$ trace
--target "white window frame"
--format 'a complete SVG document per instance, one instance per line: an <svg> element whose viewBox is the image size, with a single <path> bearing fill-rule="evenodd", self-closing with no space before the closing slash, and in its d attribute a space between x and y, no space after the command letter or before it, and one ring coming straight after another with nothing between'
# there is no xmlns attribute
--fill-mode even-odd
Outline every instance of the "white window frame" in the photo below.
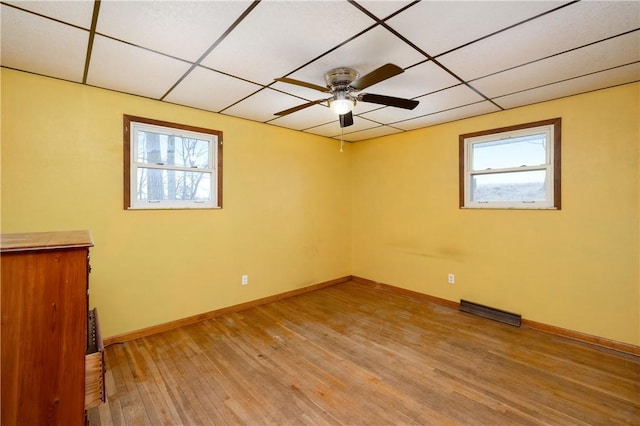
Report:
<svg viewBox="0 0 640 426"><path fill-rule="evenodd" d="M125 171L125 209L131 210L168 209L217 209L222 207L221 199L222 179L221 171L222 161L222 132L214 130L144 118L124 115ZM209 200L139 200L137 191L138 174L142 168L146 169L169 170L173 171L207 173L211 175ZM151 164L147 162L138 162L137 156L138 148L138 135L140 131L176 136L208 142L208 168L197 168L173 165L160 164Z"/></svg>
<svg viewBox="0 0 640 426"><path fill-rule="evenodd" d="M459 140L460 148L460 208L485 209L548 209L559 210L561 206L560 201L560 168L561 118L557 118L548 120L460 135ZM480 170L473 170L473 145L483 143L540 134L544 134L546 139L545 160L544 164L515 167ZM545 188L546 200L505 201L475 201L471 199L472 191L471 186L474 176L485 176L494 174L528 172L532 171L546 171Z"/></svg>

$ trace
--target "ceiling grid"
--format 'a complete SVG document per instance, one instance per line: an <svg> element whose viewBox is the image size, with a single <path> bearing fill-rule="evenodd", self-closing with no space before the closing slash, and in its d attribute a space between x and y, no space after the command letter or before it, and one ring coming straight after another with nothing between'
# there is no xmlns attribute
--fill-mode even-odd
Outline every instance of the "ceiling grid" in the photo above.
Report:
<svg viewBox="0 0 640 426"><path fill-rule="evenodd" d="M354 142L549 100L640 81L640 1L479 1L271 0L187 1L71 0L64 1L0 0L1 67L108 89L274 125ZM341 129L338 117L323 100L332 95L313 89L325 85L324 74L337 67L350 67L365 77L389 62L405 71L367 86L353 110L353 125ZM420 102L413 110L371 103L387 96ZM276 80L283 77L311 84L307 87ZM294 108L295 112L277 117L274 113ZM311 106L297 110L302 103Z"/></svg>

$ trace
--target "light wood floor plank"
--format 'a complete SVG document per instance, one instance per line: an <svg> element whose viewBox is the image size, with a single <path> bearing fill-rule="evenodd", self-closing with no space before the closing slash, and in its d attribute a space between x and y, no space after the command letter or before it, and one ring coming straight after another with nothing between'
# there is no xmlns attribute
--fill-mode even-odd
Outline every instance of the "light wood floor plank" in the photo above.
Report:
<svg viewBox="0 0 640 426"><path fill-rule="evenodd" d="M349 282L106 348L108 402L89 411L91 426L130 425L411 425L415 424L442 425L640 425L640 358L526 328L515 328L410 297L353 282Z"/></svg>

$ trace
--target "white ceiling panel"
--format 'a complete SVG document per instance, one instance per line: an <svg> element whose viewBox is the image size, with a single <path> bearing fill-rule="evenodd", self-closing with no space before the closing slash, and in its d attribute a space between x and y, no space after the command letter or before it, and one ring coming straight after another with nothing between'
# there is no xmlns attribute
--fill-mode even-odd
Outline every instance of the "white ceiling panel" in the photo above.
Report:
<svg viewBox="0 0 640 426"><path fill-rule="evenodd" d="M97 32L114 38L127 41L133 44L193 62L200 58L243 12L250 5L250 1L125 1L103 0L101 4Z"/></svg>
<svg viewBox="0 0 640 426"><path fill-rule="evenodd" d="M86 29L91 29L94 5L94 0L88 0L58 1L52 0L44 1L24 0L19 1L8 1L4 2L26 10ZM3 8L3 14L5 9Z"/></svg>
<svg viewBox="0 0 640 426"><path fill-rule="evenodd" d="M485 76L512 67L520 65L587 44L637 28L640 24L640 2L600 1L582 1L566 7L556 12L531 21L512 29L455 51L438 58L440 62L465 80L469 80Z"/></svg>
<svg viewBox="0 0 640 426"><path fill-rule="evenodd" d="M166 96L165 101L181 104L188 104L195 107L211 111L217 112L223 109L256 91L263 87L201 67L196 67Z"/></svg>
<svg viewBox="0 0 640 426"><path fill-rule="evenodd" d="M640 61L640 30L629 34L611 39L570 52L489 76L472 82L474 87L490 97L498 97L530 88L568 79L622 65L634 61Z"/></svg>
<svg viewBox="0 0 640 426"><path fill-rule="evenodd" d="M431 56L435 56L456 47L473 41L554 8L566 2L546 1L424 1L388 20L388 24Z"/></svg>
<svg viewBox="0 0 640 426"><path fill-rule="evenodd" d="M404 68L424 60L424 56L406 44L398 44L398 38L381 27L376 27L317 60L292 74L289 77L324 86L325 85L324 74L330 70L339 67L352 67L363 76L370 72L387 63L392 63Z"/></svg>
<svg viewBox="0 0 640 426"><path fill-rule="evenodd" d="M251 120L263 122L269 121L277 118L273 113L290 108L303 103L304 101L286 94L267 88L263 90L223 111L226 114L238 117L243 117Z"/></svg>
<svg viewBox="0 0 640 426"><path fill-rule="evenodd" d="M371 1L367 0L365 1L359 1L358 3L381 20L386 18L397 11L403 8L412 3L413 0L409 1L404 1L386 0L382 1L378 0Z"/></svg>
<svg viewBox="0 0 640 426"><path fill-rule="evenodd" d="M310 101L330 98L331 94L297 85L290 84L288 83L276 82L268 87L270 87L276 90L281 91L300 98L297 103L304 103L306 99L306 101ZM317 84L320 86L326 86L318 82Z"/></svg>
<svg viewBox="0 0 640 426"><path fill-rule="evenodd" d="M393 134L401 133L403 131L387 126L381 126L377 127L371 128L364 130L355 132L344 135L344 141L354 142L380 137L387 136Z"/></svg>
<svg viewBox="0 0 640 426"><path fill-rule="evenodd" d="M368 118L381 123L392 123L457 107L481 101L484 99L474 91L463 85L460 85L424 96L417 99L420 103L415 109L409 111L398 108L387 107L374 111L363 114L364 117Z"/></svg>
<svg viewBox="0 0 640 426"><path fill-rule="evenodd" d="M453 109L444 111L393 124L393 126L404 130L412 130L444 123L471 117L499 111L501 110L489 101L485 101Z"/></svg>
<svg viewBox="0 0 640 426"><path fill-rule="evenodd" d="M386 107L383 105L359 101L361 102L357 102L355 107L353 110L353 114L363 114L370 111L375 111ZM376 88L376 94L387 95L392 96L387 92L381 91L379 92ZM364 93L373 93L368 90L361 92Z"/></svg>
<svg viewBox="0 0 640 426"><path fill-rule="evenodd" d="M191 66L187 63L100 36L96 36L94 41L92 58L87 80L88 84L157 99L161 98L169 89Z"/></svg>
<svg viewBox="0 0 640 426"><path fill-rule="evenodd" d="M334 120L329 123L309 129L305 130L307 132L329 137L340 137L341 133L344 133L344 140L348 140L348 134L351 133L368 129L375 127L380 127L380 124L373 122L362 117L354 117L354 124L341 130L338 120Z"/></svg>
<svg viewBox="0 0 640 426"><path fill-rule="evenodd" d="M640 63L636 63L606 71L588 75L578 78L536 88L497 98L496 102L503 107L508 108L514 108L519 106L531 104L553 99L569 96L632 82L640 81Z"/></svg>
<svg viewBox="0 0 640 426"><path fill-rule="evenodd" d="M328 123L329 122L338 120L338 118L328 107L320 105L315 105L308 108L304 109L292 114L277 118L269 123L284 127L292 128L296 130L302 130Z"/></svg>
<svg viewBox="0 0 640 426"><path fill-rule="evenodd" d="M82 82L89 36L89 32L29 13L22 12L2 4L1 11L1 56L2 66L8 67L76 82Z"/></svg>
<svg viewBox="0 0 640 426"><path fill-rule="evenodd" d="M440 67L429 61L406 70L404 73L382 82L364 90L363 93L373 93L405 98L413 98L457 85L461 82Z"/></svg>
<svg viewBox="0 0 640 426"><path fill-rule="evenodd" d="M235 75L248 80L263 84L269 84L276 78L285 75L371 25L375 22L347 2L295 1L262 1L232 33L203 60L202 64L211 68Z"/></svg>

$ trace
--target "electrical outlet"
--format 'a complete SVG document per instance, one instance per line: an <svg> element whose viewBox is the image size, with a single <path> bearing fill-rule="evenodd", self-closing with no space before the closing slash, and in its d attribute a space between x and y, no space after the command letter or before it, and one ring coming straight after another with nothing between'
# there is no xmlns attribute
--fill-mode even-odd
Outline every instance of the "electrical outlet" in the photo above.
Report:
<svg viewBox="0 0 640 426"><path fill-rule="evenodd" d="M242 275L241 280L241 284L243 285L247 285L248 283L248 275Z"/></svg>
<svg viewBox="0 0 640 426"><path fill-rule="evenodd" d="M455 282L455 277L453 273L449 273L448 276L448 283L450 284L454 284Z"/></svg>

